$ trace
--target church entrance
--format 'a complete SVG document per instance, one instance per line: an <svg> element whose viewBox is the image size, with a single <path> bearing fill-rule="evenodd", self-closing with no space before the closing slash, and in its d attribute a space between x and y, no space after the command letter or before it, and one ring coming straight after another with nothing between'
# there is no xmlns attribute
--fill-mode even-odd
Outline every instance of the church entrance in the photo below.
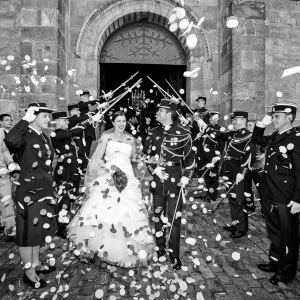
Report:
<svg viewBox="0 0 300 300"><path fill-rule="evenodd" d="M126 110L127 117L136 126L131 126L133 135L145 137L147 128L155 126L155 113L157 105L163 97L149 77L171 95L176 95L169 86L167 80L177 92L182 91L181 97L185 99L186 82L183 74L186 69L186 56L183 48L175 35L162 26L143 20L138 22L129 24L113 32L107 39L101 51L100 60L100 91L108 92L115 89L134 74L139 72L132 80L127 83L127 88L142 77L142 83L123 99L114 107L114 111L122 109ZM123 92L125 87L122 87L116 94Z"/></svg>
<svg viewBox="0 0 300 300"><path fill-rule="evenodd" d="M182 75L186 68L186 66L167 65L133 64L122 64L100 63L101 74L100 81L101 90L107 92L112 91L118 87L124 82L137 72L136 76L125 85L129 87L141 77L142 81L141 85L128 94L113 107L112 111L125 110L126 112L127 118L137 122L135 129L130 131L136 135L134 130L138 129L137 135L141 136L143 139L146 134L146 130L149 126L151 127L155 126L155 114L157 105L163 97L163 96L148 77L149 77L170 94L176 96L167 83L167 81L171 84L174 89L179 93L180 90L185 91L185 79ZM116 93L116 96L125 90L125 87L121 87ZM185 93L180 95L185 101Z"/></svg>

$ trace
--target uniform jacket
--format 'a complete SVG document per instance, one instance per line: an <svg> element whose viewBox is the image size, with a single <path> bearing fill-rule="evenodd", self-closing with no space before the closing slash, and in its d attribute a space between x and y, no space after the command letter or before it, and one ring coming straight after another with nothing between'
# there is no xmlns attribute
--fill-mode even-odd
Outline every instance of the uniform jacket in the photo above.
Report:
<svg viewBox="0 0 300 300"><path fill-rule="evenodd" d="M73 129L66 129L68 130L61 129L57 129L51 134L51 138L52 144L55 150L55 152L58 158L54 173L54 178L56 182L59 180L67 181L71 181L73 177L79 177L78 163L77 146L73 138L82 134L83 128L75 128Z"/></svg>
<svg viewBox="0 0 300 300"><path fill-rule="evenodd" d="M216 132L215 136L217 140L223 140L228 142L224 157L223 170L223 175L229 177L230 180L235 180L237 173L246 174L249 169L251 169L254 162L256 153L255 146L251 141L251 137L252 133L246 129L244 128L235 131L225 132Z"/></svg>
<svg viewBox="0 0 300 300"><path fill-rule="evenodd" d="M252 138L253 142L264 147L268 146L265 159L265 165L261 183L260 184L263 198L275 202L287 204L292 200L296 202L300 203L300 132L299 128L292 128L280 134L276 131L271 135L267 136L263 136L265 128L262 128L255 126Z"/></svg>
<svg viewBox="0 0 300 300"><path fill-rule="evenodd" d="M182 175L191 178L192 176L194 165L194 159L195 155L192 149L192 141L189 132L174 122L169 129L165 130L163 126L158 126L150 130L143 150L147 157L147 165L151 174L157 166L161 166L165 167L165 172L169 174L169 178L165 181L161 182L158 176L154 175L153 180L151 184L152 192L160 195L177 194L179 190L178 184Z"/></svg>
<svg viewBox="0 0 300 300"><path fill-rule="evenodd" d="M34 202L45 197L54 197L52 170L52 162L54 154L54 151L48 137L44 134L39 134L29 128L29 121L21 120L9 131L5 138L5 142L11 153L15 153L17 161L21 169L19 179L20 184L17 188L16 195L16 202L24 203L25 196L29 196L30 200Z"/></svg>
<svg viewBox="0 0 300 300"><path fill-rule="evenodd" d="M89 107L89 105L94 105L100 102L97 100L94 100L86 102L80 101L78 104L81 114L82 117L87 116L87 113L90 112ZM85 136L94 140L95 140L96 136L95 134L95 130L93 126L91 125L87 125L85 131ZM99 110L95 110L94 113L95 113Z"/></svg>

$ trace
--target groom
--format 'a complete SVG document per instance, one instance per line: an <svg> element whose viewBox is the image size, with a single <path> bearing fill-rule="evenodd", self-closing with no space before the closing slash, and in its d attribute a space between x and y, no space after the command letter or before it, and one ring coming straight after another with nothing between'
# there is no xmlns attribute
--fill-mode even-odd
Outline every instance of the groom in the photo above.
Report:
<svg viewBox="0 0 300 300"><path fill-rule="evenodd" d="M168 221L171 225L169 234L167 240L169 243L168 251L170 251L170 259L174 269L177 270L181 268L182 264L179 257L180 241L181 212L182 208L182 195L181 186L184 187L189 181L192 175L194 166L194 153L192 150L192 140L188 131L182 127L175 121L177 117L177 102L169 99L162 99L156 114L156 119L161 125L150 130L144 148L144 152L147 156L147 165L148 169L153 176L150 192L152 192L154 205L156 241L158 248L158 257L165 255L166 239L164 229L167 224L165 216L168 216Z"/></svg>

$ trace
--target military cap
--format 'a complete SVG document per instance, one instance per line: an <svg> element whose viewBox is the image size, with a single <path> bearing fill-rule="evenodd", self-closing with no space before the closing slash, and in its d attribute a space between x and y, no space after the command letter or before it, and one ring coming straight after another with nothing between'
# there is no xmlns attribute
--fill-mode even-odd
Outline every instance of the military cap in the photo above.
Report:
<svg viewBox="0 0 300 300"><path fill-rule="evenodd" d="M170 99L163 98L165 99L161 99L161 101L158 107L160 108L164 108L169 109L175 111L177 110L178 102L178 101Z"/></svg>
<svg viewBox="0 0 300 300"><path fill-rule="evenodd" d="M272 105L271 113L287 113L296 114L297 112L297 105L295 103L283 102L281 103L276 103Z"/></svg>
<svg viewBox="0 0 300 300"><path fill-rule="evenodd" d="M68 118L67 113L63 111L58 111L60 112L56 112L52 113L52 119L55 120L62 118L60 119L66 119Z"/></svg>
<svg viewBox="0 0 300 300"><path fill-rule="evenodd" d="M37 111L35 111L35 114L38 114L44 112L50 113L54 111L54 110L47 107L46 104L46 103L37 102L33 102L28 105L28 109L30 107L36 107L40 109ZM27 109L26 110L27 112Z"/></svg>
<svg viewBox="0 0 300 300"><path fill-rule="evenodd" d="M196 100L197 102L201 100L204 100L206 104L207 98L203 96L199 96Z"/></svg>
<svg viewBox="0 0 300 300"><path fill-rule="evenodd" d="M220 117L220 112L214 111L209 111L210 115L211 116L215 115L219 115Z"/></svg>
<svg viewBox="0 0 300 300"><path fill-rule="evenodd" d="M242 111L234 111L231 116L232 120L233 119L237 117L242 117L248 119L248 112Z"/></svg>
<svg viewBox="0 0 300 300"><path fill-rule="evenodd" d="M68 105L68 111L70 111L74 109L79 109L79 105L77 104L70 104L72 105Z"/></svg>

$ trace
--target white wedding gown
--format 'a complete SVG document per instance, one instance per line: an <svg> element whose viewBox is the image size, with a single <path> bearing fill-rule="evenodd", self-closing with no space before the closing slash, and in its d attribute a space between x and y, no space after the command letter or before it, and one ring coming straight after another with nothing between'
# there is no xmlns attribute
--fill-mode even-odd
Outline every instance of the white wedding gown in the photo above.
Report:
<svg viewBox="0 0 300 300"><path fill-rule="evenodd" d="M73 245L85 255L92 257L95 253L101 258L110 263L125 267L137 267L143 265L147 265L153 254L155 245L154 239L149 225L149 221L146 207L143 200L139 180L135 178L130 160L132 152L132 146L126 143L109 140L107 146L105 156L106 164L97 178L89 184L89 195L86 201L70 223L68 227L68 237L71 241ZM112 177L115 167L119 167L126 174L128 181L126 186L120 193L113 184Z"/></svg>

